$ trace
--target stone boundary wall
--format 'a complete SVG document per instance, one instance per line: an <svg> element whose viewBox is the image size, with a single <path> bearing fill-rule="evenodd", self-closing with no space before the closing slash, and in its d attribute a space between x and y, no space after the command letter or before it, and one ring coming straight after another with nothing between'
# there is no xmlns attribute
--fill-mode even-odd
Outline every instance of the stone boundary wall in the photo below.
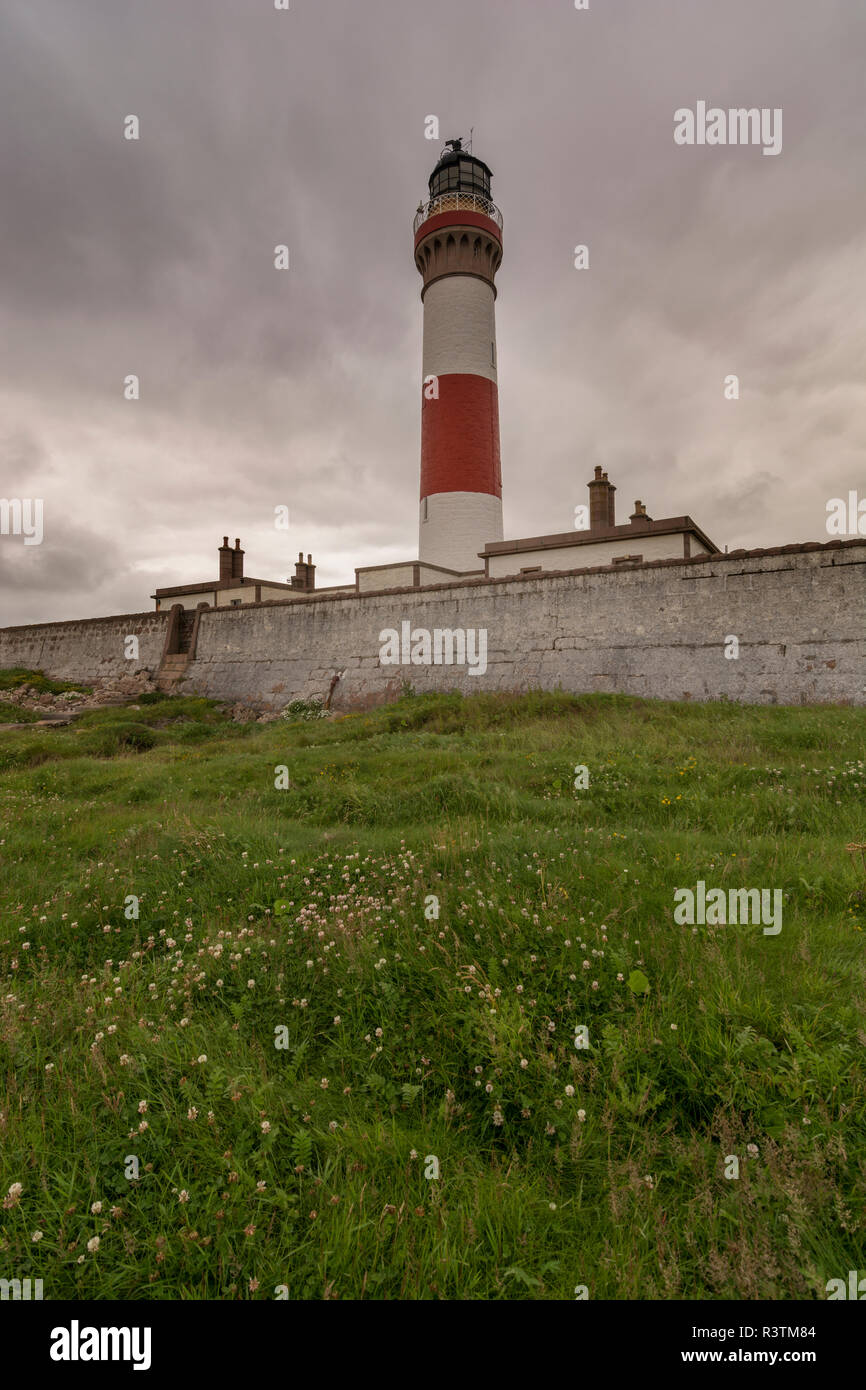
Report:
<svg viewBox="0 0 866 1390"><path fill-rule="evenodd" d="M866 538L681 559L489 580L483 578L363 594L313 594L292 600L202 612L195 658L178 690L278 709L293 699L332 695L332 708L361 708L397 697L405 681L416 690L509 691L562 688L574 692L615 691L656 698L791 704L833 702L866 705ZM79 679L124 671L122 634L138 631L142 664L157 670L167 614L150 614L0 630L0 665L36 665L55 677ZM413 628L487 630L487 670L472 676L465 665L380 665L380 633L407 620ZM727 637L739 638L739 659L725 659Z"/></svg>
<svg viewBox="0 0 866 1390"><path fill-rule="evenodd" d="M169 612L156 613L152 610L144 613L0 628L0 669L19 666L31 669L42 669L50 678L88 683L98 680L112 680L146 670L155 675L160 662L169 618ZM135 634L139 645L139 660L127 660L124 654L126 637Z"/></svg>
<svg viewBox="0 0 866 1390"><path fill-rule="evenodd" d="M866 702L866 540L651 563L626 569L609 567L513 579L475 580L355 596L310 597L290 605L261 605L246 609L239 624L233 612L203 613L195 662L189 668L189 686L202 693L234 700L256 700L278 708L293 698L326 697L336 676L332 708L358 708L396 697L405 681L416 690L507 691L560 687L574 692L615 691L668 699L726 699L758 703ZM414 628L487 628L487 671L481 676L453 666L382 666L379 660L380 632L409 620ZM739 638L740 659L726 660L723 645L730 634Z"/></svg>

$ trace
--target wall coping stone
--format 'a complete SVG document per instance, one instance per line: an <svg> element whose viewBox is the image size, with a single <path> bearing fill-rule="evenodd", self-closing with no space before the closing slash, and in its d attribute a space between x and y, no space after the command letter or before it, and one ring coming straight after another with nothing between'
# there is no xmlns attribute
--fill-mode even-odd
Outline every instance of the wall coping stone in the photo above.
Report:
<svg viewBox="0 0 866 1390"><path fill-rule="evenodd" d="M150 621L167 622L170 609L158 612L150 609L144 612L132 614L110 614L94 617L66 620L54 620L48 619L33 623L0 627L0 634L10 632L21 632L49 627L54 628L79 626L83 624L93 624L109 622L131 622L146 619Z"/></svg>

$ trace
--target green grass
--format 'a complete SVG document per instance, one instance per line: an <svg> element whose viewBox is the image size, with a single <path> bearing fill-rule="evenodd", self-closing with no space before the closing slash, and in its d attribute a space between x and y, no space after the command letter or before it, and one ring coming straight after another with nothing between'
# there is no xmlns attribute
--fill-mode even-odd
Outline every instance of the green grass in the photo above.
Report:
<svg viewBox="0 0 866 1390"><path fill-rule="evenodd" d="M22 1183L0 1215L0 1277L42 1277L46 1298L273 1298L279 1285L297 1298L572 1300L581 1284L593 1299L812 1299L863 1262L866 860L845 846L866 841L866 710L654 703L621 697L416 697L339 720L232 725L212 702L187 698L86 713L66 728L0 734L0 1058L0 1195ZM679 926L673 920L675 888L782 888L783 931L766 937L759 926ZM574 790L575 766L589 768L589 789ZM727 1155L739 1157L739 1178L725 1178ZM590 1048L575 1048L576 1026L588 1028Z"/></svg>
<svg viewBox="0 0 866 1390"><path fill-rule="evenodd" d="M72 690L90 694L91 687L79 683L51 680L42 671L19 667L0 669L0 691L15 689L23 685L29 685L40 693L50 693L57 694Z"/></svg>
<svg viewBox="0 0 866 1390"><path fill-rule="evenodd" d="M25 723L34 722L43 717L37 711L22 707L8 701L0 700L0 723Z"/></svg>

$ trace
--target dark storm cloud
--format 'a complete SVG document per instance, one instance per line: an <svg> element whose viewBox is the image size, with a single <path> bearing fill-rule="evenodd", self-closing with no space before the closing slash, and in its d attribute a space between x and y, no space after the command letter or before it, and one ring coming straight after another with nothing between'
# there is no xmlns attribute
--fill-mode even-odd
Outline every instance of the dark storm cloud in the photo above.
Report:
<svg viewBox="0 0 866 1390"><path fill-rule="evenodd" d="M641 496L653 516L690 513L719 544L755 545L824 537L825 499L866 485L862 463L866 355L862 76L866 17L857 1L594 0L586 13L564 0L441 0L436 7L396 0L294 0L287 14L246 0L6 0L0 15L1 495L45 497L46 515L65 519L20 570L9 537L0 538L4 623L148 608L153 586L213 577L221 534L243 537L250 574L286 578L300 548L314 551L321 583L351 581L355 565L411 557L417 545L421 309L410 222L440 145L424 140L424 116L439 115L442 139L475 127L475 149L494 169L494 195L505 213L505 252L497 304L506 535L567 529L596 462L612 473L621 518ZM673 111L697 103L784 108L783 153L772 159L751 148L679 148L673 142ZM141 376L141 401L122 400L126 374ZM274 244L290 246L291 271L273 270ZM273 530L274 506L291 507L289 535ZM141 119L139 142L121 139L126 114ZM590 245L590 270L573 270L573 247ZM740 376L741 400L723 399L727 374Z"/></svg>
<svg viewBox="0 0 866 1390"><path fill-rule="evenodd" d="M22 536L0 535L0 588L12 603L18 602L31 592L38 594L42 603L48 597L56 604L51 614L59 619L75 616L69 609L68 589L72 581L84 592L124 593L127 562L122 545L105 538L104 532L71 524L47 511L44 515L44 538L41 545L28 545ZM139 612L151 606L146 602L139 605ZM113 611L124 612L123 607Z"/></svg>

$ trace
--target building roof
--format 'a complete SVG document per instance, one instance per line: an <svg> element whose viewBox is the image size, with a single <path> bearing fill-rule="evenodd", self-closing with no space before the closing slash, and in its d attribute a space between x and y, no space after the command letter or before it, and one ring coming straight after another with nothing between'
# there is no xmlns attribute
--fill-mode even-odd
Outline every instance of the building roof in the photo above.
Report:
<svg viewBox="0 0 866 1390"><path fill-rule="evenodd" d="M191 593L204 592L259 585L275 588L293 589L291 583L267 579L261 579L245 576L241 579L217 580L209 582L191 583L156 589L151 598L168 597Z"/></svg>
<svg viewBox="0 0 866 1390"><path fill-rule="evenodd" d="M655 520L642 520L636 523L612 526L597 526L591 529L510 540L488 542L479 554L482 558L543 549L569 548L578 545L588 545L611 540L638 540L645 535L688 534L693 536L713 554L719 553L719 547L687 516Z"/></svg>

